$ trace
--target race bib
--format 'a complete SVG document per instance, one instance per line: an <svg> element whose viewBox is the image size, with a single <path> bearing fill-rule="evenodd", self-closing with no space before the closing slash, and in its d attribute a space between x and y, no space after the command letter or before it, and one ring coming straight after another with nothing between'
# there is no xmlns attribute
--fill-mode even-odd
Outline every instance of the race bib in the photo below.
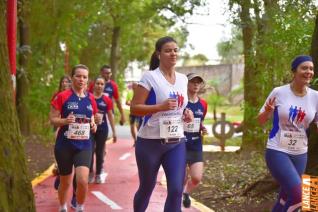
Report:
<svg viewBox="0 0 318 212"><path fill-rule="evenodd" d="M177 138L184 137L184 133L183 124L182 120L180 116L171 116L167 117L162 117L159 119L160 127L160 137L163 138Z"/></svg>
<svg viewBox="0 0 318 212"><path fill-rule="evenodd" d="M306 134L303 132L286 131L282 130L281 132L280 141L280 147L291 151L296 151L301 150L307 147L307 144L308 142Z"/></svg>
<svg viewBox="0 0 318 212"><path fill-rule="evenodd" d="M69 123L68 134L67 138L69 139L76 140L88 140L90 137L90 124L88 123L71 123L70 125Z"/></svg>
<svg viewBox="0 0 318 212"><path fill-rule="evenodd" d="M185 132L194 133L200 132L200 128L201 120L200 118L194 118L193 122L188 123L184 123L184 130Z"/></svg>

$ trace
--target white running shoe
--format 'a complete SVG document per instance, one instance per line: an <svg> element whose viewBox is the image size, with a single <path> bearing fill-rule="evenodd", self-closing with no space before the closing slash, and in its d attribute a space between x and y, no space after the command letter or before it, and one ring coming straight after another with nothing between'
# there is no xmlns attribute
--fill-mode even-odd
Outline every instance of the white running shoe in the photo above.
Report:
<svg viewBox="0 0 318 212"><path fill-rule="evenodd" d="M88 183L90 184L94 183L94 173L92 172L89 173Z"/></svg>

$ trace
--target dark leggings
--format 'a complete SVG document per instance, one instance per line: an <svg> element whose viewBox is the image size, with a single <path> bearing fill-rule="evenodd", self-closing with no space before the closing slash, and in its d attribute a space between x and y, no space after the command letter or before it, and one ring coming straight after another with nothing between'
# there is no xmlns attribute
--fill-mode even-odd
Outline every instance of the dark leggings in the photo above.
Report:
<svg viewBox="0 0 318 212"><path fill-rule="evenodd" d="M268 168L272 175L275 179L280 185L280 190L277 202L272 210L274 212L278 212L295 211L301 207L301 197L302 193L301 186L301 176L304 172L306 167L307 159L307 153L299 155L291 155L283 152L270 149L267 149L265 157Z"/></svg>
<svg viewBox="0 0 318 212"><path fill-rule="evenodd" d="M164 169L167 181L167 186L168 194L165 203L164 212L177 212L181 211L181 203L183 188L183 183L185 174L186 160L185 156L186 156L185 142L174 144L161 144L161 142L148 139L137 138L135 150L137 164L140 184L138 189L134 197L134 212L144 212L148 205L150 197L155 186L159 169L161 164Z"/></svg>
<svg viewBox="0 0 318 212"><path fill-rule="evenodd" d="M94 152L96 155L96 175L100 175L103 166L104 160L105 145L107 137L108 137L108 130L106 131L97 130L94 136L93 141L93 145L92 157L90 169L90 172L93 172L94 156Z"/></svg>

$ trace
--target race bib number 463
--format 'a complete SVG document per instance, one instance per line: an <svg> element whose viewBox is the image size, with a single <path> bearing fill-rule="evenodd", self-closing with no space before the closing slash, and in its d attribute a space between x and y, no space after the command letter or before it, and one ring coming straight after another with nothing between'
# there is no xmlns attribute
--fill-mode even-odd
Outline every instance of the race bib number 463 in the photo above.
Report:
<svg viewBox="0 0 318 212"><path fill-rule="evenodd" d="M170 116L168 117L163 117L159 119L160 127L160 137L163 138L179 138L184 136L183 124L182 120L180 116Z"/></svg>
<svg viewBox="0 0 318 212"><path fill-rule="evenodd" d="M69 139L78 140L88 140L90 137L90 124L88 123L71 123L73 124L69 124L68 134L67 138Z"/></svg>

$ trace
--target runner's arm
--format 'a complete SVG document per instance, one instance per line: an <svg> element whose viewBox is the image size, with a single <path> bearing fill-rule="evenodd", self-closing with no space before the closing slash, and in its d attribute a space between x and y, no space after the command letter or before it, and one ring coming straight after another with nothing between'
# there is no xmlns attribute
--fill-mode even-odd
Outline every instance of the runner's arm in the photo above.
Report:
<svg viewBox="0 0 318 212"><path fill-rule="evenodd" d="M145 88L143 86L139 85L134 93L130 109L131 114L139 116L143 116L153 114L157 112L175 109L177 105L176 99L168 99L162 103L161 104L147 105L145 104L149 94L149 91Z"/></svg>
<svg viewBox="0 0 318 212"><path fill-rule="evenodd" d="M114 118L112 110L110 110L107 112L107 116L112 130L113 139L115 143L116 142L116 138L117 138L115 127Z"/></svg>
<svg viewBox="0 0 318 212"><path fill-rule="evenodd" d="M60 111L56 109L52 106L51 107L49 115L50 123L55 126L58 127L65 126L63 125L68 125L70 123L75 122L75 118L73 114L71 114L66 118L61 118L61 116Z"/></svg>

